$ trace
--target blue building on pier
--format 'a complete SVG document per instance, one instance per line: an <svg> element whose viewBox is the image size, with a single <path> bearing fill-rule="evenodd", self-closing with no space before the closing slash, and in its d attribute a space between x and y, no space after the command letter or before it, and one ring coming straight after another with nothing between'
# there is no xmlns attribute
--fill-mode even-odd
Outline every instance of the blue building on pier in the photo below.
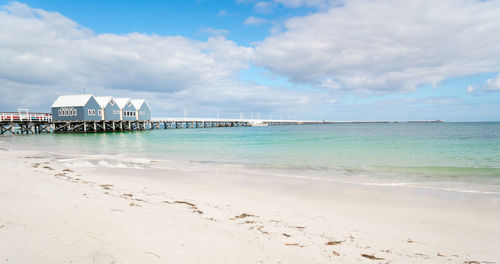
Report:
<svg viewBox="0 0 500 264"><path fill-rule="evenodd" d="M98 102L101 107L101 109L99 115L100 115L102 119L100 120L120 120L120 109L117 104L115 100L112 96L102 96L100 97L95 97L96 101Z"/></svg>
<svg viewBox="0 0 500 264"><path fill-rule="evenodd" d="M52 120L57 121L87 120L103 120L98 114L101 108L95 98L91 95L64 95L58 97L55 101L51 107L52 116Z"/></svg>
<svg viewBox="0 0 500 264"><path fill-rule="evenodd" d="M133 104L130 98L116 98L116 102L118 106L120 109L120 120L130 121L137 120L136 112L137 110Z"/></svg>
<svg viewBox="0 0 500 264"><path fill-rule="evenodd" d="M117 121L121 120L125 121L144 120L151 120L151 110L145 99L136 100L132 100L129 98L115 98L111 96L107 96L95 97L91 95L62 95L57 98L51 107L52 117L54 121L111 121Z"/></svg>
<svg viewBox="0 0 500 264"><path fill-rule="evenodd" d="M132 103L136 109L136 112L137 120L151 120L151 109L147 103L144 99L135 99L137 100L132 100L131 99Z"/></svg>

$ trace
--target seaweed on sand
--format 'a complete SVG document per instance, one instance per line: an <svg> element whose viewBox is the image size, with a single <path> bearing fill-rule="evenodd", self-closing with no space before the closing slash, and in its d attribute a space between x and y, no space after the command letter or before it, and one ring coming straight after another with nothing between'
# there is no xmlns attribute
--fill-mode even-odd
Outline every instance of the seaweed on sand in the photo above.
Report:
<svg viewBox="0 0 500 264"><path fill-rule="evenodd" d="M345 241L329 241L325 244L329 246L335 245L338 245L344 242Z"/></svg>
<svg viewBox="0 0 500 264"><path fill-rule="evenodd" d="M111 186L112 187L114 186L110 184L101 184L103 185L98 185L100 186L105 190L111 190Z"/></svg>
<svg viewBox="0 0 500 264"><path fill-rule="evenodd" d="M237 219L242 219L248 217L258 217L258 216L250 214L244 213L241 214L241 215L233 217Z"/></svg>
<svg viewBox="0 0 500 264"><path fill-rule="evenodd" d="M361 254L361 256L369 259L376 260L384 260L384 258L377 257L373 255L367 254Z"/></svg>
<svg viewBox="0 0 500 264"><path fill-rule="evenodd" d="M304 247L305 247L305 246L298 243L285 243L285 246L293 246L302 247L300 248Z"/></svg>

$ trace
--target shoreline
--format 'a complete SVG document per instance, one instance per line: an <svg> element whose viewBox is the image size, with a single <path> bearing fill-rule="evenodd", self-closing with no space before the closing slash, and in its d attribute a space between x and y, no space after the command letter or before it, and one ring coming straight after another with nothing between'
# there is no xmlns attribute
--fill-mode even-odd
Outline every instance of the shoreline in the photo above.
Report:
<svg viewBox="0 0 500 264"><path fill-rule="evenodd" d="M168 261L195 263L231 262L236 263L275 263L279 261L290 263L388 263L463 263L467 261L500 262L500 253L495 252L500 240L500 227L496 226L500 218L500 198L495 195L458 194L453 197L438 192L412 191L406 187L363 186L351 184L317 182L304 179L256 176L242 170L230 172L223 170L217 171L166 169L140 169L68 166L69 162L61 162L49 154L38 151L2 151L0 155L1 182L0 203L0 240L0 248L8 248L4 263L23 263L36 262L66 263L70 260L77 263L138 263L164 263Z"/></svg>
<svg viewBox="0 0 500 264"><path fill-rule="evenodd" d="M144 169L156 168L163 169L184 170L188 168L199 168L207 170L227 170L227 173L238 173L238 170L248 170L254 176L278 177L291 180L295 178L341 184L353 185L406 188L410 191L415 190L425 192L443 192L455 195L454 193L465 193L481 195L500 195L500 182L478 184L473 178L465 179L449 178L449 181L424 181L421 175L417 175L430 169L436 169L440 171L448 169L461 170L468 172L491 170L490 174L500 172L500 168L449 167L436 166L418 167L402 167L382 165L378 166L371 165L358 167L349 166L327 167L312 168L308 166L302 167L291 167L287 165L270 166L269 164L207 161L201 160L186 160L182 158L162 159L154 155L145 156L141 155L127 154L91 154L86 151L80 151L69 153L51 150L40 149L40 145L35 148L24 143L20 145L13 146L7 143L0 150L11 151L36 151L49 154L54 157L65 157L69 159L82 159L90 166L98 167ZM410 174L411 178L398 176ZM444 174L443 177L449 177L449 174ZM441 175L428 175L433 177ZM474 175L481 177L485 175ZM368 179L365 175L370 175Z"/></svg>

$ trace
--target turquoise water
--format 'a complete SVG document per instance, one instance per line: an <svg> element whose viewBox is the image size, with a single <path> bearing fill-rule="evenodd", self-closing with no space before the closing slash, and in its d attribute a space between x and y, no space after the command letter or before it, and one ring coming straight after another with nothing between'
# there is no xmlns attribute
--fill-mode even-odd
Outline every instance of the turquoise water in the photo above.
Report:
<svg viewBox="0 0 500 264"><path fill-rule="evenodd" d="M2 137L0 144L11 148L38 148L63 153L128 156L164 160L174 160L220 164L234 164L274 174L292 175L370 184L405 185L454 190L500 193L500 123L397 123L395 124L347 124L259 127L190 129L174 129L139 132L89 134L62 134Z"/></svg>

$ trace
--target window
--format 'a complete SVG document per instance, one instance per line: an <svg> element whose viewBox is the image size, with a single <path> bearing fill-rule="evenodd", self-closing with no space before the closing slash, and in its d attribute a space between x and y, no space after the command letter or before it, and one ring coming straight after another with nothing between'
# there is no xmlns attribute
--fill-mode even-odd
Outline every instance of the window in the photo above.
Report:
<svg viewBox="0 0 500 264"><path fill-rule="evenodd" d="M111 106L114 106L115 102L112 98L110 101L111 102L109 102ZM116 111L116 110L115 109L115 111Z"/></svg>
<svg viewBox="0 0 500 264"><path fill-rule="evenodd" d="M98 110L98 116L101 116L102 114L102 110Z"/></svg>
<svg viewBox="0 0 500 264"><path fill-rule="evenodd" d="M88 109L88 115L91 116L95 116L95 109Z"/></svg>
<svg viewBox="0 0 500 264"><path fill-rule="evenodd" d="M63 109L59 109L57 113L58 113L59 116L77 116L77 110L72 108L61 108Z"/></svg>

